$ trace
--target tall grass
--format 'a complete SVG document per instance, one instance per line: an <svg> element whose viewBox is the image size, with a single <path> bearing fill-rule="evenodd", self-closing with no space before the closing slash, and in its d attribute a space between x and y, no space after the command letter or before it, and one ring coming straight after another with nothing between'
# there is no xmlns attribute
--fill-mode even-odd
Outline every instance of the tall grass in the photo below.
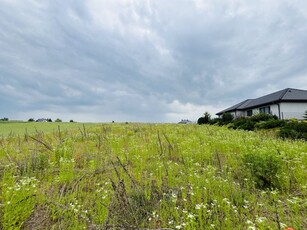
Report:
<svg viewBox="0 0 307 230"><path fill-rule="evenodd" d="M278 139L262 133L229 130L223 127L190 125L136 124L105 124L92 127L84 127L77 130L57 130L48 134L38 132L21 136L12 136L0 139L0 203L1 207L0 220L3 229L154 229L158 228L181 229L283 229L290 226L296 229L307 229L307 204L306 200L307 190L307 143L302 141L289 141Z"/></svg>

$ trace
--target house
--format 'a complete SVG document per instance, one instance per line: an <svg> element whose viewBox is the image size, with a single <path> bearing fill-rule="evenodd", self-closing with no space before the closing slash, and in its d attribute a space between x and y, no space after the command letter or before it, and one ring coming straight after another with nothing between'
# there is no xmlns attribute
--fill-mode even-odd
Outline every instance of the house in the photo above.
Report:
<svg viewBox="0 0 307 230"><path fill-rule="evenodd" d="M177 123L180 124L192 124L193 122L187 119L186 120L182 120L179 122Z"/></svg>
<svg viewBox="0 0 307 230"><path fill-rule="evenodd" d="M47 119L43 118L40 118L35 121L37 122L47 122Z"/></svg>
<svg viewBox="0 0 307 230"><path fill-rule="evenodd" d="M293 118L302 119L307 109L307 90L303 90L290 88L287 88L261 97L254 99L249 99L245 100L222 111L216 113L219 117L224 113L231 113L235 118L252 116L259 113L263 113L275 115L280 119L286 119Z"/></svg>

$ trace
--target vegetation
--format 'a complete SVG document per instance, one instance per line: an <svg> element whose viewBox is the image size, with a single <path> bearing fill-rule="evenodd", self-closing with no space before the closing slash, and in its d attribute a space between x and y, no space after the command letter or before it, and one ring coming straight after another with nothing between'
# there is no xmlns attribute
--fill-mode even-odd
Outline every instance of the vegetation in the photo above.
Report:
<svg viewBox="0 0 307 230"><path fill-rule="evenodd" d="M197 124L208 124L210 122L211 118L211 116L209 112L205 112L203 116L204 117L201 117L198 119Z"/></svg>
<svg viewBox="0 0 307 230"><path fill-rule="evenodd" d="M82 125L76 129L64 129L62 122L53 132L45 133L38 131L21 135L11 135L0 139L0 221L2 229L157 229L161 228L180 229L283 229L290 226L296 229L307 229L307 223L307 186L307 142L278 139L268 133L247 132L240 130L230 130L226 127L189 125L120 124L115 123L90 126ZM22 123L26 126L34 123ZM66 123L74 126L78 123Z"/></svg>
<svg viewBox="0 0 307 230"><path fill-rule="evenodd" d="M84 126L87 128L93 126L98 125L94 123L80 123L72 122L74 123L67 122L57 123L51 122L53 123L45 122L0 122L0 138L3 137L23 136L26 133L30 135L40 132L46 133L47 132L56 132L59 130L59 126L61 131L72 130L78 130Z"/></svg>
<svg viewBox="0 0 307 230"><path fill-rule="evenodd" d="M210 119L210 114L208 114L209 120L207 123L212 125L216 124L220 126L227 125L228 128L233 129L240 129L250 131L264 129L278 129L277 134L280 138L300 139L307 140L307 123L305 122L299 121L295 119L287 120L279 120L277 116L275 115L266 114L262 113L254 115L250 117L241 117L234 120L230 113L226 113L222 115L222 118L218 118ZM198 124L203 124L205 123L198 122ZM203 116L202 118L198 118L202 121Z"/></svg>
<svg viewBox="0 0 307 230"><path fill-rule="evenodd" d="M222 116L221 121L223 124L227 124L233 121L234 118L232 114L230 113L223 113Z"/></svg>
<svg viewBox="0 0 307 230"><path fill-rule="evenodd" d="M303 139L307 141L307 124L306 122L290 121L292 122L285 123L285 125L280 129L279 136L283 138L299 139Z"/></svg>

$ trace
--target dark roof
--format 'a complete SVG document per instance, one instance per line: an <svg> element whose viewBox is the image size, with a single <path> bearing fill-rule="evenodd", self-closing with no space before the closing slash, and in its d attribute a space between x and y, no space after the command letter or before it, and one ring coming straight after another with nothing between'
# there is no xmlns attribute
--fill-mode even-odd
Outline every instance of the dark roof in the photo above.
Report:
<svg viewBox="0 0 307 230"><path fill-rule="evenodd" d="M239 103L224 110L219 112L218 114L217 112L217 115L222 114L226 112L231 112L237 110L239 110L242 106L243 108L245 104L248 104L251 99L246 99L248 100L245 100Z"/></svg>
<svg viewBox="0 0 307 230"><path fill-rule="evenodd" d="M235 105L217 113L216 114L216 115L220 115L226 112L232 112L238 110L243 110L250 109L264 105L281 102L284 101L307 101L307 90L303 90L288 88L281 90L261 97L254 99L249 99Z"/></svg>

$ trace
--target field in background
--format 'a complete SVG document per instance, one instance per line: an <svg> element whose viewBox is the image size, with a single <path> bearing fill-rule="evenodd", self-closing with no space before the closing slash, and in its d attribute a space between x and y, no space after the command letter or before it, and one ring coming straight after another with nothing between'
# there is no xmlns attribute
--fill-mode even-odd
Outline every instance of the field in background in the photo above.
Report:
<svg viewBox="0 0 307 230"><path fill-rule="evenodd" d="M45 122L41 127L45 132L36 131L23 135L9 135L0 139L0 221L2 229L155 229L163 228L178 229L283 229L290 226L296 229L307 229L307 143L303 141L291 141L273 138L271 134L229 130L225 127L169 124L104 124L86 125L62 123L59 130L56 122L46 129Z"/></svg>
<svg viewBox="0 0 307 230"><path fill-rule="evenodd" d="M9 135L22 135L26 133L27 132L28 134L32 134L38 131L43 132L49 132L58 131L59 126L61 130L74 129L76 129L83 128L83 124L87 127L96 125L98 124L92 123L88 123L66 122L14 122L9 121L7 122L0 122L0 136L6 137Z"/></svg>

